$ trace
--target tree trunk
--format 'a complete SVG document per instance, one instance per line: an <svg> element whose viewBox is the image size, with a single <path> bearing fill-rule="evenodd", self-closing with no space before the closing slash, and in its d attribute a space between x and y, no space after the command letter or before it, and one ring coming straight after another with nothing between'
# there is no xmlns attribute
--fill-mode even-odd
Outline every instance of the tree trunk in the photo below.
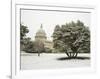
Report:
<svg viewBox="0 0 100 79"><path fill-rule="evenodd" d="M38 52L38 56L40 56L40 52Z"/></svg>
<svg viewBox="0 0 100 79"><path fill-rule="evenodd" d="M70 57L69 53L65 52L68 57Z"/></svg>
<svg viewBox="0 0 100 79"><path fill-rule="evenodd" d="M78 54L79 53L67 53L65 54L69 57L67 58L76 58Z"/></svg>
<svg viewBox="0 0 100 79"><path fill-rule="evenodd" d="M73 58L75 55L75 53L73 53Z"/></svg>
<svg viewBox="0 0 100 79"><path fill-rule="evenodd" d="M74 57L76 58L78 54L79 53L75 53Z"/></svg>

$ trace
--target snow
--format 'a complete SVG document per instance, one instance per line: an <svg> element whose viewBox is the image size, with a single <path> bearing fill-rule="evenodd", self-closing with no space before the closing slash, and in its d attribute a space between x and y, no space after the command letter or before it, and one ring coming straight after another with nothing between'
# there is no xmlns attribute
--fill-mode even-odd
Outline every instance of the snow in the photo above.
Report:
<svg viewBox="0 0 100 79"><path fill-rule="evenodd" d="M89 67L90 65L90 55L88 54L78 54L78 57L80 58L74 59L68 59L65 53L61 54L62 53L58 54L60 53L56 54L58 53L54 54L50 53L52 54L48 53L42 53L39 57L38 54L33 54L27 53L29 54L25 53L21 53L21 69L24 70L40 69L49 69L62 68L77 67ZM83 58L84 56L85 58L86 59Z"/></svg>

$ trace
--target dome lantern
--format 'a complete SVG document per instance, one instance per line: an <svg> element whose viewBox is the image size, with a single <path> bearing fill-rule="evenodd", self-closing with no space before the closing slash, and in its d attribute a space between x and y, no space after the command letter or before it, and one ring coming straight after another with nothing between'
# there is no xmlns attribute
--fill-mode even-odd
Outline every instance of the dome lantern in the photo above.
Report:
<svg viewBox="0 0 100 79"><path fill-rule="evenodd" d="M41 23L41 25L41 30L43 27Z"/></svg>

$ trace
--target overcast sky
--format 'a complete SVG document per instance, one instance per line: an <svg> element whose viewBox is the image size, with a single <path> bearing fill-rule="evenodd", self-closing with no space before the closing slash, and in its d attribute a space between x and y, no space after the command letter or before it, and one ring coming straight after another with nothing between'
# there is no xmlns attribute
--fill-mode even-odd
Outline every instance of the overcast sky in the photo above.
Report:
<svg viewBox="0 0 100 79"><path fill-rule="evenodd" d="M90 13L86 13L74 12L64 12L50 11L44 11L30 10L21 10L21 23L27 26L29 30L29 33L27 35L29 38L30 36L33 41L34 39L34 37L39 28L40 28L41 24L43 25L43 29L44 29L47 35L48 40L52 40L52 38L51 38L55 25L59 24L60 25L65 24L66 22L70 23L68 22L74 21L76 22L78 20L82 21L86 26L90 27L90 15L91 17Z"/></svg>

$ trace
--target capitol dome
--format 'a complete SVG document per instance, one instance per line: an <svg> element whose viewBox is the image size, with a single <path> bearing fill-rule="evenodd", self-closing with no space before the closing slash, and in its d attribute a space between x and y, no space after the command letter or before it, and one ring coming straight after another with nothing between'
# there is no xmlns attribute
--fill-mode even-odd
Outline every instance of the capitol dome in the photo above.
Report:
<svg viewBox="0 0 100 79"><path fill-rule="evenodd" d="M44 30L43 31L42 23L40 29L36 32L36 36L34 37L46 37L46 34Z"/></svg>
<svg viewBox="0 0 100 79"><path fill-rule="evenodd" d="M45 48L53 49L53 42L48 40L47 41L47 37L45 31L44 29L43 31L43 27L41 23L40 29L36 32L35 39L35 41L39 42L40 41L43 43Z"/></svg>
<svg viewBox="0 0 100 79"><path fill-rule="evenodd" d="M40 28L36 33L35 39L38 40L44 40L45 41L47 37L46 38L46 34L44 30L43 29L42 23Z"/></svg>

